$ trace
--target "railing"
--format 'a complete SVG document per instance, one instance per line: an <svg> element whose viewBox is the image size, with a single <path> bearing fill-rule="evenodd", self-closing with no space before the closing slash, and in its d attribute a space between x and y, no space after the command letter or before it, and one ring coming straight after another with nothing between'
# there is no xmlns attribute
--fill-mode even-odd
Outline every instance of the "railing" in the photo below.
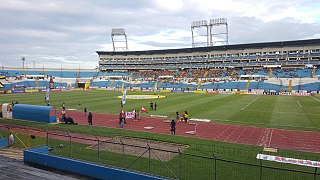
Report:
<svg viewBox="0 0 320 180"><path fill-rule="evenodd" d="M142 173L160 176L169 179L183 179L187 180L192 179L209 179L215 180L224 179L275 179L315 179L320 177L317 168L305 167L293 165L289 165L258 160L255 159L257 152L253 150L240 149L225 147L214 145L193 145L189 147L179 144L162 143L151 139L140 139L116 136L112 138L88 136L83 138L76 134L44 131L36 129L10 126L0 126L1 132L5 135L10 131L25 133L27 130L31 132L29 135L37 136L37 140L40 144L31 143L34 146L46 145L50 147L50 154L84 161ZM193 153L186 152L205 152L210 155L201 155ZM224 152L224 157L228 157L228 159L218 157L222 154L220 152ZM319 158L315 156L313 157L304 157L316 160ZM283 156L290 157L290 154L279 154ZM247 161L239 161L239 159L250 159Z"/></svg>

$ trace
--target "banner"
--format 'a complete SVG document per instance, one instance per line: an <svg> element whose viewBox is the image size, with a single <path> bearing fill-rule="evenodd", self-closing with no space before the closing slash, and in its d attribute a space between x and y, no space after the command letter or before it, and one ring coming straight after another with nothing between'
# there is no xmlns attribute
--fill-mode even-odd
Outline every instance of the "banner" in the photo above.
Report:
<svg viewBox="0 0 320 180"><path fill-rule="evenodd" d="M49 87L46 91L46 97L45 98L47 102L49 99L50 94L50 90Z"/></svg>
<svg viewBox="0 0 320 180"><path fill-rule="evenodd" d="M255 158L259 159L264 160L277 162L291 164L306 166L319 168L320 166L320 162L316 161L306 160L290 158L276 156L261 154L257 154L257 157Z"/></svg>
<svg viewBox="0 0 320 180"><path fill-rule="evenodd" d="M135 114L135 111L131 112L126 112L126 118L134 118Z"/></svg>
<svg viewBox="0 0 320 180"><path fill-rule="evenodd" d="M122 99L122 104L123 106L126 102L126 88L123 92Z"/></svg>

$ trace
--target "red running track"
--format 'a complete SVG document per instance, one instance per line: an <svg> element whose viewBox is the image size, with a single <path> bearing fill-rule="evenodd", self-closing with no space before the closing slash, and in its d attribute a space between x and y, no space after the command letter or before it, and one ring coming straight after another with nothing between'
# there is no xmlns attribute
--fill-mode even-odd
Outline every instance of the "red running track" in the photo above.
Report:
<svg viewBox="0 0 320 180"><path fill-rule="evenodd" d="M191 125L183 122L177 122L176 135L219 141L234 143L276 148L287 149L310 152L320 152L320 132L315 132L292 130L287 130L271 128L262 128L250 126L241 126L235 125L200 122ZM170 134L170 123L164 122L165 118L142 117L142 119L134 122L133 119L127 119L127 124L124 125L124 129L135 130L165 134ZM93 113L93 125L98 126L115 128L119 128L118 119L118 115L103 114ZM71 115L75 122L83 125L88 124L87 119L83 112L71 111L67 111L66 115ZM187 134L188 131L195 131L197 134ZM152 129L145 129L146 126L155 127ZM57 111L57 114L62 112Z"/></svg>

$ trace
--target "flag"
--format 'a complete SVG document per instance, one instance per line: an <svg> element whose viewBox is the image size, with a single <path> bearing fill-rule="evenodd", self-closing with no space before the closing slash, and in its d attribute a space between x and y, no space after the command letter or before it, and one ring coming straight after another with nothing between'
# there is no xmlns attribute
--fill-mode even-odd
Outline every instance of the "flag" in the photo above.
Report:
<svg viewBox="0 0 320 180"><path fill-rule="evenodd" d="M135 111L131 112L126 112L126 118L134 118L135 114Z"/></svg>
<svg viewBox="0 0 320 180"><path fill-rule="evenodd" d="M148 113L148 111L143 107L141 107L140 112L143 112Z"/></svg>
<svg viewBox="0 0 320 180"><path fill-rule="evenodd" d="M122 100L122 104L123 106L126 102L126 90L123 91Z"/></svg>
<svg viewBox="0 0 320 180"><path fill-rule="evenodd" d="M46 101L50 100L49 99L50 94L50 90L51 89L47 88L46 93Z"/></svg>

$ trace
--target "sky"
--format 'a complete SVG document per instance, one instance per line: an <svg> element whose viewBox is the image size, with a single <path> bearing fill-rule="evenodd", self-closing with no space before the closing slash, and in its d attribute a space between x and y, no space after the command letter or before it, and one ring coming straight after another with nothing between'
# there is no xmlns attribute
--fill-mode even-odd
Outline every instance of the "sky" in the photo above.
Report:
<svg viewBox="0 0 320 180"><path fill-rule="evenodd" d="M224 17L228 20L229 44L236 44L296 40L320 38L320 0L225 0L221 1L213 0L56 0L52 1L44 0L1 0L0 7L0 60L1 66L23 68L21 58L25 57L25 66L29 68L71 68L94 69L98 64L99 59L96 51L113 51L111 32L111 28L124 28L127 34L129 50L171 49L188 47L192 47L191 32L191 22L198 20L207 20ZM196 29L195 34L203 34L203 29ZM224 32L217 27L216 31ZM202 41L199 37L195 41ZM117 46L122 45L117 42Z"/></svg>

